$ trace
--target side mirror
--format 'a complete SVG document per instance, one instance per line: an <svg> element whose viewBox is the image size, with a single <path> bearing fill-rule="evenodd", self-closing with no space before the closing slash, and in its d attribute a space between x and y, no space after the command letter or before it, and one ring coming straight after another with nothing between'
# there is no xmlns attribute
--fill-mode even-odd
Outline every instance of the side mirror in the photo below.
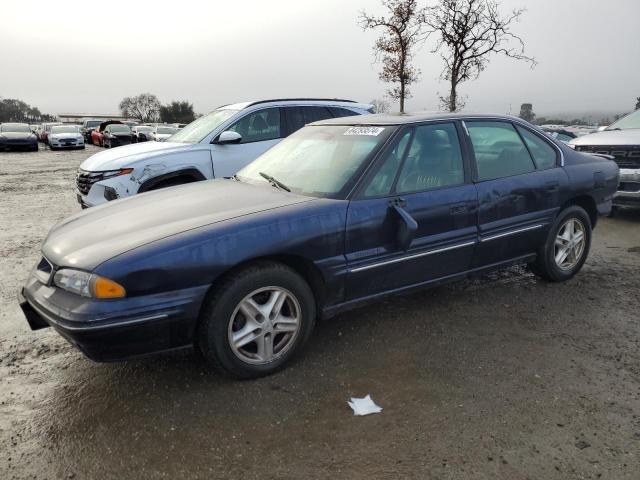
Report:
<svg viewBox="0 0 640 480"><path fill-rule="evenodd" d="M236 132L232 131L223 131L220 135L215 143L223 145L226 144L233 144L240 143L242 139L242 135Z"/></svg>
<svg viewBox="0 0 640 480"><path fill-rule="evenodd" d="M390 206L399 218L396 235L397 244L400 249L407 251L409 248L413 240L418 227L418 225L414 218L407 212L402 207L404 203L403 199L398 199L390 202Z"/></svg>

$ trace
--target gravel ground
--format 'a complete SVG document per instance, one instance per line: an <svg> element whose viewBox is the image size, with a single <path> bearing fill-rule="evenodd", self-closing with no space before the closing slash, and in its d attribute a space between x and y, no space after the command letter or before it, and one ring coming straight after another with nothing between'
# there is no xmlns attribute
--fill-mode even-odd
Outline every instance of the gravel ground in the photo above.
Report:
<svg viewBox="0 0 640 480"><path fill-rule="evenodd" d="M184 354L116 364L93 364L51 330L31 332L18 309L15 294L38 256L39 245L51 225L78 209L73 190L74 173L81 161L98 148L89 146L83 152L0 153L0 478L154 479L159 478L299 478L570 479L576 478L639 479L640 465L640 212L622 212L616 219L603 219L596 229L592 252L582 272L567 284L546 284L519 267L479 278L375 304L321 323L304 354L287 370L258 381L236 382L217 377L195 356ZM380 415L354 418L345 401L369 393L384 410Z"/></svg>

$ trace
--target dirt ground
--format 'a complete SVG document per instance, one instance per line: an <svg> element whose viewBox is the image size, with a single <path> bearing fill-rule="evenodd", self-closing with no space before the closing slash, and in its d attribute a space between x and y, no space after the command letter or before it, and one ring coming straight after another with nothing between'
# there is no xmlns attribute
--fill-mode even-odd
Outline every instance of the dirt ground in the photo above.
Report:
<svg viewBox="0 0 640 480"><path fill-rule="evenodd" d="M639 479L640 472L640 212L623 212L615 219L602 219L595 231L592 253L580 275L565 284L548 284L519 268L372 305L321 323L306 351L287 370L258 381L234 382L212 374L200 360L188 353L117 364L93 364L50 329L31 332L17 306L16 293L38 257L39 245L52 225L78 209L73 190L74 172L83 159L98 149L89 146L85 152L0 153L0 479L280 478L285 479L367 478L466 479ZM384 409L382 414L355 418L346 403L350 397L369 394Z"/></svg>

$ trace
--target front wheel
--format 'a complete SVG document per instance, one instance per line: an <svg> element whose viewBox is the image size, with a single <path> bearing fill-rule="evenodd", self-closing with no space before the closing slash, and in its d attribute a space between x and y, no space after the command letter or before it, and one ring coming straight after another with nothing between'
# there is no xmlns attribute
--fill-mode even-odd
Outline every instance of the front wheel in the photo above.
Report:
<svg viewBox="0 0 640 480"><path fill-rule="evenodd" d="M592 235L591 221L585 210L578 206L571 206L562 211L556 219L550 230L544 245L540 249L536 260L532 267L533 272L550 281L557 282L568 280L580 271L589 253Z"/></svg>
<svg viewBox="0 0 640 480"><path fill-rule="evenodd" d="M215 287L215 291L208 298L200 320L196 342L204 357L215 367L223 373L238 378L254 378L271 374L284 366L309 338L314 327L316 311L314 296L308 284L298 273L286 266L275 262L260 262L232 274Z"/></svg>

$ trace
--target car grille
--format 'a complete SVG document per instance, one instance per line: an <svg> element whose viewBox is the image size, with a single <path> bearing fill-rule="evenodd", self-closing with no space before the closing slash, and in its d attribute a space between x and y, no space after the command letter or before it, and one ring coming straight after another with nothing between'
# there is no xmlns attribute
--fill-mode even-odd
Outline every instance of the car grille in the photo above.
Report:
<svg viewBox="0 0 640 480"><path fill-rule="evenodd" d="M640 168L640 145L628 146L617 146L613 147L609 146L592 146L590 145L586 146L582 145L576 147L576 150L583 152L590 153L604 154L613 156L616 162L620 168Z"/></svg>
<svg viewBox="0 0 640 480"><path fill-rule="evenodd" d="M52 274L53 274L53 266L45 257L41 257L41 259L37 265L35 270L35 274L38 279L44 284L48 284Z"/></svg>
<svg viewBox="0 0 640 480"><path fill-rule="evenodd" d="M92 185L99 181L103 179L104 175L102 172L90 172L82 170L79 170L76 177L76 184L78 189L83 195L87 195L90 190Z"/></svg>
<svg viewBox="0 0 640 480"><path fill-rule="evenodd" d="M620 182L619 186L619 190L621 191L630 192L640 192L640 182Z"/></svg>

